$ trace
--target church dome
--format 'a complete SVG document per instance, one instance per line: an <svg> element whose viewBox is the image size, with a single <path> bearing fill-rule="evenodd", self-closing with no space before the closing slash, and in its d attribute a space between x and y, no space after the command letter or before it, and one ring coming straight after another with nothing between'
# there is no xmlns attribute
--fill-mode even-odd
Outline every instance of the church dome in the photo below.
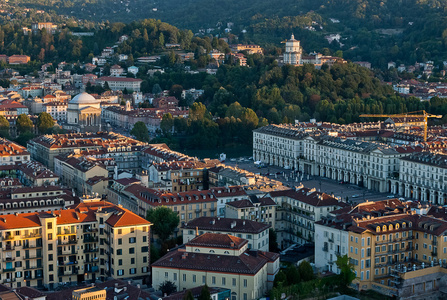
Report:
<svg viewBox="0 0 447 300"><path fill-rule="evenodd" d="M94 104L98 103L98 100L97 100L91 95L87 93L84 92L77 95L70 101L69 100L69 104Z"/></svg>

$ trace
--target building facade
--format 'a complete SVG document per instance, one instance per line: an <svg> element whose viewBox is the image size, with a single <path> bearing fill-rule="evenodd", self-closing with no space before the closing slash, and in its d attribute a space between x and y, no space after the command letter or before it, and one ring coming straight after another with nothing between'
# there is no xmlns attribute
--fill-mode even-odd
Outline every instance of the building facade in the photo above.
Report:
<svg viewBox="0 0 447 300"><path fill-rule="evenodd" d="M97 199L85 199L80 203L72 208L58 211L7 215L2 216L2 222L0 227L3 243L1 250L4 263L2 270L2 279L3 283L13 288L24 286L45 287L52 289L60 283L67 282L81 282L87 280L105 279L109 277L118 278L142 277L149 273L149 239L150 223L125 209Z"/></svg>
<svg viewBox="0 0 447 300"><path fill-rule="evenodd" d="M170 280L175 284L178 290L187 289L206 284L211 287L231 288L231 299L237 299L252 300L261 298L273 285L274 278L279 270L279 254L275 253L259 251L248 251L247 240L229 235L206 233L188 242L184 247L171 251L152 265L153 275L153 286L158 287L163 281Z"/></svg>

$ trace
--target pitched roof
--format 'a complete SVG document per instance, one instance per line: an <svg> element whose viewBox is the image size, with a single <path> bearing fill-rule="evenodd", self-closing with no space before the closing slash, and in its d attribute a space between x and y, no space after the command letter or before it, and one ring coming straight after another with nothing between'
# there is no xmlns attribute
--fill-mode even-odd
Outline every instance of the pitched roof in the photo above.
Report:
<svg viewBox="0 0 447 300"><path fill-rule="evenodd" d="M342 207L347 206L347 204L339 201L335 198L331 196L324 193L319 192L314 189L309 189L304 187L295 191L290 189L286 190L273 191L269 193L272 198L278 197L285 196L313 206L319 207L330 206L338 206Z"/></svg>
<svg viewBox="0 0 447 300"><path fill-rule="evenodd" d="M215 272L221 272L237 274L255 274L266 264L279 258L279 254L270 255L271 260L267 259L267 255L262 255L263 251L247 251L238 256L195 253L188 253L181 249L177 249L172 251L151 265L154 267L171 268L180 269L195 270Z"/></svg>
<svg viewBox="0 0 447 300"><path fill-rule="evenodd" d="M257 234L270 228L271 226L266 224L253 221L249 220L244 220L228 218L204 217L199 217L184 224L181 228L188 229L194 229L215 231L230 232L239 232Z"/></svg>
<svg viewBox="0 0 447 300"><path fill-rule="evenodd" d="M193 239L186 244L187 246L210 247L220 248L239 249L248 243L248 240L233 236L228 234L210 233L205 233L198 236Z"/></svg>

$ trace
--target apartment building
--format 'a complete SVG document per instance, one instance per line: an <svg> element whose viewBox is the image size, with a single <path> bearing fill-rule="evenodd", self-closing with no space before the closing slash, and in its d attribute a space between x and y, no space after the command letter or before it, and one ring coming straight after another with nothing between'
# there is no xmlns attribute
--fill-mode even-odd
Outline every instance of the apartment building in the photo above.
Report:
<svg viewBox="0 0 447 300"><path fill-rule="evenodd" d="M278 242L283 249L293 244L300 243L300 244L308 242L312 243L316 242L315 235L315 223L323 218L327 217L331 211L348 206L347 204L327 194L316 191L316 189L309 189L301 186L296 190L271 191L269 195L277 205L276 208L276 224L275 229L278 233Z"/></svg>
<svg viewBox="0 0 447 300"><path fill-rule="evenodd" d="M114 158L117 165L120 170L128 170L135 173L139 168L139 156L145 144L134 139L112 132L88 132L86 133L77 133L63 134L45 135L37 137L29 141L27 146L32 158L42 163L50 169L54 169L54 157L61 154L74 152L76 151L95 150L100 151L96 154L99 156Z"/></svg>
<svg viewBox="0 0 447 300"><path fill-rule="evenodd" d="M155 183L160 183L164 189L170 192L180 192L192 190L200 190L208 188L207 180L207 170L222 164L219 160L211 160L207 159L202 161L173 161L169 162L153 163L148 169L149 180Z"/></svg>
<svg viewBox="0 0 447 300"><path fill-rule="evenodd" d="M248 242L248 249L264 251L269 251L269 229L271 226L266 224L249 220L244 220L228 218L212 217L200 217L183 224L182 227L183 243L185 244L196 237L205 233L213 233L226 234L246 239Z"/></svg>
<svg viewBox="0 0 447 300"><path fill-rule="evenodd" d="M323 218L315 222L315 256L320 258L315 261L316 268L321 271L330 271L338 274L339 270L335 263L337 256L348 254L349 248L348 241L349 231L347 230L352 224L352 216L365 218L378 217L378 216L403 213L407 206L398 199L389 199L381 201L360 203L354 207L345 206L345 207L331 211Z"/></svg>
<svg viewBox="0 0 447 300"><path fill-rule="evenodd" d="M309 134L299 130L292 125L287 124L281 125L273 125L273 124L253 130L253 157L255 161L260 161L267 164L283 167L288 167L298 169L299 163L299 158L303 156L304 154L303 138Z"/></svg>
<svg viewBox="0 0 447 300"><path fill-rule="evenodd" d="M114 180L108 190L108 200L114 203L121 203L126 208L141 216L146 216L148 210L161 206L165 206L178 213L180 220L179 226L192 220L204 216L216 216L217 201L213 194L208 190L202 191L191 191L174 193L162 192L149 188L137 182L128 181L123 183L124 180Z"/></svg>
<svg viewBox="0 0 447 300"><path fill-rule="evenodd" d="M26 64L30 61L30 57L25 55L13 55L8 58L9 65L10 64Z"/></svg>
<svg viewBox="0 0 447 300"><path fill-rule="evenodd" d="M59 176L47 168L42 164L36 161L31 160L23 163L18 163L16 170L17 176L20 180L25 186L41 186L56 185L60 180Z"/></svg>
<svg viewBox="0 0 447 300"><path fill-rule="evenodd" d="M337 180L359 185L378 192L386 192L391 190L391 178L398 178L399 170L399 159L414 152L421 152L424 148L420 146L413 147L405 146L397 147L393 147L382 144L337 138L322 138L309 136L304 139L304 156L300 161L300 170L306 174L322 176Z"/></svg>
<svg viewBox="0 0 447 300"><path fill-rule="evenodd" d="M237 219L250 220L267 224L275 228L276 204L270 197L265 197L259 198L255 195L250 195L248 199L234 201L226 203L225 214L225 218L233 218Z"/></svg>
<svg viewBox="0 0 447 300"><path fill-rule="evenodd" d="M427 152L420 153L415 153L401 159L400 162L400 170L398 180L392 180L392 192L404 196L404 197L431 203L443 205L447 204L447 155Z"/></svg>
<svg viewBox="0 0 447 300"><path fill-rule="evenodd" d="M21 146L18 144L9 140L0 137L0 165L14 165L17 163L22 163L26 162L30 160L30 154L25 147Z"/></svg>
<svg viewBox="0 0 447 300"><path fill-rule="evenodd" d="M97 79L96 80L96 84L103 86L107 83L110 89L114 91L118 90L122 90L126 89L130 92L131 91L136 92L140 92L140 88L142 81L141 79L130 78L122 77L109 77L105 76L107 77L101 77Z"/></svg>
<svg viewBox="0 0 447 300"><path fill-rule="evenodd" d="M191 240L182 247L171 251L156 262L152 264L153 276L153 286L158 287L163 281L170 280L175 284L178 290L189 289L197 286L206 284L211 287L231 288L231 295L236 299L252 300L262 298L268 290L272 288L274 278L279 270L279 254L269 252L248 250L248 241L234 236L221 234L206 233Z"/></svg>
<svg viewBox="0 0 447 300"><path fill-rule="evenodd" d="M357 278L354 280L353 287L364 290L371 289L384 294L402 299L417 299L421 297L436 298L440 296L440 291L446 287L447 236L445 234L447 228L446 213L445 208L431 207L426 215L421 215L412 210L409 203L403 203L396 199L371 203L364 203L351 210L333 212L336 218L319 222L316 226L316 236L315 255L321 258L317 266L328 269L328 265L334 264L339 248L348 255L355 268ZM333 248L336 253L331 253Z"/></svg>
<svg viewBox="0 0 447 300"><path fill-rule="evenodd" d="M232 44L231 46L230 44L230 49L234 52L248 51L246 52L249 54L263 54L263 50L259 45L249 44L246 45L242 44Z"/></svg>
<svg viewBox="0 0 447 300"><path fill-rule="evenodd" d="M71 208L50 212L20 213L2 216L0 226L3 241L1 250L3 259L2 277L2 283L13 288L24 286L55 288L59 283L103 280L109 277L120 279L146 276L149 271L149 241L150 223L127 210L123 208L96 198L85 199Z"/></svg>
<svg viewBox="0 0 447 300"><path fill-rule="evenodd" d="M103 164L84 156L60 155L54 158L54 168L55 172L60 178L62 183L70 187L79 195L85 195L88 189L87 181L94 177L108 177L109 172Z"/></svg>
<svg viewBox="0 0 447 300"><path fill-rule="evenodd" d="M42 111L43 111L51 115L52 118L60 123L65 123L67 120L67 110L68 104L65 102L50 102L42 105Z"/></svg>
<svg viewBox="0 0 447 300"><path fill-rule="evenodd" d="M195 159L186 155L182 153L171 150L166 144L150 144L142 151L141 156L141 162L142 168L147 170L153 163L159 163L169 161L190 161Z"/></svg>
<svg viewBox="0 0 447 300"><path fill-rule="evenodd" d="M240 200L249 199L248 195L243 186L227 186L225 187L214 187L209 190L213 193L217 200L217 214L220 218L225 216L225 209L226 203Z"/></svg>

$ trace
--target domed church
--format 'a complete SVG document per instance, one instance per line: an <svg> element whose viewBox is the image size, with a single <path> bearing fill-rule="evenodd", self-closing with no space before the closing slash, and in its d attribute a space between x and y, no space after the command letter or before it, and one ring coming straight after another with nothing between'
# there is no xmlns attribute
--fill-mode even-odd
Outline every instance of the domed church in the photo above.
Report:
<svg viewBox="0 0 447 300"><path fill-rule="evenodd" d="M101 123L101 113L100 102L91 95L87 93L83 92L75 96L72 100L68 102L67 113L67 129L73 130L79 132L93 132L100 131Z"/></svg>

